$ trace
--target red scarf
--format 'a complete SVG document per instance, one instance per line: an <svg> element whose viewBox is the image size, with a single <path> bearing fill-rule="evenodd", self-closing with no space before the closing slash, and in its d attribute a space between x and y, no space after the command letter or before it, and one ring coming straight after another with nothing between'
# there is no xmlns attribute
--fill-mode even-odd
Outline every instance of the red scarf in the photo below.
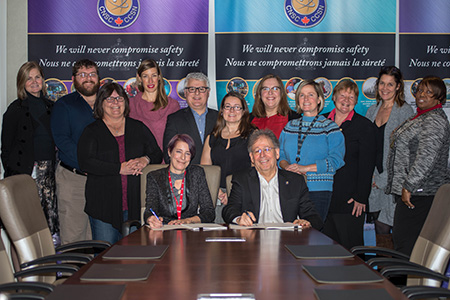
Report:
<svg viewBox="0 0 450 300"><path fill-rule="evenodd" d="M418 107L417 108L417 112L416 116L413 117L412 120L416 119L416 118L425 113L438 108L442 108L442 104L440 103L435 106L428 109L423 110Z"/></svg>

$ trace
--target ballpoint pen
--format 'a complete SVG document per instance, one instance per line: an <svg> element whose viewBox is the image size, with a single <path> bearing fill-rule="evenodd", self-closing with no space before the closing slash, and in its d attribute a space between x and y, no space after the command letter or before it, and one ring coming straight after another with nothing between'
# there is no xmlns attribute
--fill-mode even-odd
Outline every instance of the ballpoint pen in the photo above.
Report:
<svg viewBox="0 0 450 300"><path fill-rule="evenodd" d="M150 209L149 209L154 216L158 219L159 222L161 220L159 218L153 210L151 207Z"/></svg>

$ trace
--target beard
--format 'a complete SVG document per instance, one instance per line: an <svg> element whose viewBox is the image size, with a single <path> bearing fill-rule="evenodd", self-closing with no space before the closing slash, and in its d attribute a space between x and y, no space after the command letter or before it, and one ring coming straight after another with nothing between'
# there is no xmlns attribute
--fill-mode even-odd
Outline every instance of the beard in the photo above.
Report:
<svg viewBox="0 0 450 300"><path fill-rule="evenodd" d="M78 82L79 81L75 79L74 82L75 89L81 94L85 96L91 96L95 95L98 91L100 86L100 82L99 81L95 82L91 80L88 80L82 83ZM92 88L86 88L85 89L84 84L93 84Z"/></svg>

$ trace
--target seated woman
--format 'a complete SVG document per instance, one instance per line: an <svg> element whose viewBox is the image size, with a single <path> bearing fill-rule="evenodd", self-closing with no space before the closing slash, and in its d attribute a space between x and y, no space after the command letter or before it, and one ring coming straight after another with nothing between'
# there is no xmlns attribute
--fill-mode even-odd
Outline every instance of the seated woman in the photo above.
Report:
<svg viewBox="0 0 450 300"><path fill-rule="evenodd" d="M209 223L214 221L215 213L211 197L203 168L199 166L190 165L191 158L195 156L195 145L193 140L189 135L183 134L177 134L172 138L168 144L168 154L170 158L170 162L169 167L151 172L147 176L146 205L144 216L151 228L160 228L164 224L175 225L179 224L200 223Z"/></svg>
<svg viewBox="0 0 450 300"><path fill-rule="evenodd" d="M82 134L78 143L78 159L80 167L87 174L86 191L85 189L86 201L85 211L89 216L93 239L108 241L113 244L122 237L121 230L122 223L129 219L139 219L141 206L140 199L140 178L141 170L150 163L162 163L162 154L153 135L147 127L141 122L128 117L129 111L129 103L127 95L120 84L114 82L103 85L99 90L94 107L94 116L97 120L86 127Z"/></svg>
<svg viewBox="0 0 450 300"><path fill-rule="evenodd" d="M228 201L226 190L226 177L233 173L250 167L251 164L247 149L248 143L248 137L256 127L250 123L249 118L250 113L246 102L243 96L237 92L230 92L223 97L216 125L211 134L206 138L201 159L201 164L208 165L217 165L221 167L221 178L220 187L218 195L218 202L216 208L216 214L217 216L216 223L223 223L221 216L222 205L226 205Z"/></svg>

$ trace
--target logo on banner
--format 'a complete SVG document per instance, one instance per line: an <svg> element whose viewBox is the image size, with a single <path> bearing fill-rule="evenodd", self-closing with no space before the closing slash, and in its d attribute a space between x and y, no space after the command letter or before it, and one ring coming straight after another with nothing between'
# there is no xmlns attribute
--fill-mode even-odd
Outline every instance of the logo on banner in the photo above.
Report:
<svg viewBox="0 0 450 300"><path fill-rule="evenodd" d="M138 16L140 11L140 7L139 0L98 0L97 11L100 18L106 25L112 28L119 29L127 28L135 22Z"/></svg>
<svg viewBox="0 0 450 300"><path fill-rule="evenodd" d="M323 19L326 13L326 0L285 0L285 5L284 7L285 13L290 22L299 27L304 28L309 28L318 25Z"/></svg>

